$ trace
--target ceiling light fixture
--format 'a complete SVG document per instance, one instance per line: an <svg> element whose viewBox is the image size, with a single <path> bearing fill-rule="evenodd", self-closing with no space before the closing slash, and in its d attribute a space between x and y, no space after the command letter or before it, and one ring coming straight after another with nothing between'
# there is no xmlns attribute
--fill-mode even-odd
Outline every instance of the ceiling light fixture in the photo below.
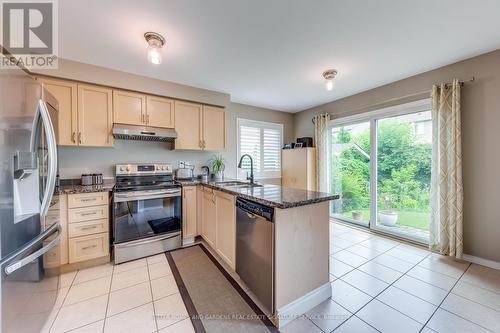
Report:
<svg viewBox="0 0 500 333"><path fill-rule="evenodd" d="M161 55L161 49L165 43L165 41L164 37L157 33L153 32L145 32L144 36L148 44L148 52L147 50L148 61L149 61L154 64L160 64L162 60Z"/></svg>
<svg viewBox="0 0 500 333"><path fill-rule="evenodd" d="M326 89L327 91L331 91L333 89L334 83L333 81L336 76L338 73L338 71L334 69L330 69L323 72L322 75L326 81L325 84Z"/></svg>

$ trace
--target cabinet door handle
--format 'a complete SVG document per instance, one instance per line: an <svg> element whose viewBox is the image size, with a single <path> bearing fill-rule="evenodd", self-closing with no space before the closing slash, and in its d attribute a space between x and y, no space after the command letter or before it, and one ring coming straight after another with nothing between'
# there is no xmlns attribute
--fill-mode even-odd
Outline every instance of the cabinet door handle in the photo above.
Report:
<svg viewBox="0 0 500 333"><path fill-rule="evenodd" d="M97 247L97 245L90 245L92 246L87 246L82 248L82 250L85 250Z"/></svg>
<svg viewBox="0 0 500 333"><path fill-rule="evenodd" d="M202 142L200 139L199 143L199 147L202 148L203 148Z"/></svg>
<svg viewBox="0 0 500 333"><path fill-rule="evenodd" d="M72 137L71 138L72 142L76 143L76 132L72 132Z"/></svg>
<svg viewBox="0 0 500 333"><path fill-rule="evenodd" d="M93 226L82 227L79 229L84 230L89 230L97 228L97 226L95 225Z"/></svg>
<svg viewBox="0 0 500 333"><path fill-rule="evenodd" d="M78 139L80 145L82 142L82 135L80 131L78 134Z"/></svg>
<svg viewBox="0 0 500 333"><path fill-rule="evenodd" d="M143 113L141 113L141 123L145 123L145 118Z"/></svg>

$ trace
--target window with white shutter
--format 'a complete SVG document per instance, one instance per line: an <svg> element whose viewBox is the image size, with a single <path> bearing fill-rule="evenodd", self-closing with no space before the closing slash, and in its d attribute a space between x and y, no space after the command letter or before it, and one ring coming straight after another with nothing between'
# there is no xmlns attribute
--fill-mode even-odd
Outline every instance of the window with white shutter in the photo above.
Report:
<svg viewBox="0 0 500 333"><path fill-rule="evenodd" d="M254 167L254 176L258 178L281 178L281 154L283 130L283 125L279 124L243 119L237 118L238 151L237 153L238 161L245 154L252 155ZM242 165L242 169L246 171L250 171L250 159L244 158Z"/></svg>

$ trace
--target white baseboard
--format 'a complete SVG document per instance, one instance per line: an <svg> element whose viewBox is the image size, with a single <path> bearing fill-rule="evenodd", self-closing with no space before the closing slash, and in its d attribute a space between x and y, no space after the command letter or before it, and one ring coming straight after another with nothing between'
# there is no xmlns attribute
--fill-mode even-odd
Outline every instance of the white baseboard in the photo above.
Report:
<svg viewBox="0 0 500 333"><path fill-rule="evenodd" d="M284 326L288 323L299 317L324 301L330 298L332 294L331 291L331 283L329 282L299 298L277 310L276 323L279 329Z"/></svg>
<svg viewBox="0 0 500 333"><path fill-rule="evenodd" d="M473 263L491 268L495 269L500 270L500 262L495 261L478 257L466 254L463 254L463 259L472 263Z"/></svg>

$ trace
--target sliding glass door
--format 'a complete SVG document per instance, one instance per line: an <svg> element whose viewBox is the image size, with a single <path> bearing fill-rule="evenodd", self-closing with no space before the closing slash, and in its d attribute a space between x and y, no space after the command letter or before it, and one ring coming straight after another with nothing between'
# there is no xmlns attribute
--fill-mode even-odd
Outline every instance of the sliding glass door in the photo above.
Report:
<svg viewBox="0 0 500 333"><path fill-rule="evenodd" d="M331 150L330 175L332 192L340 194L342 199L332 202L331 217L347 222L365 226L372 229L423 243L428 243L430 216L430 192L432 124L428 100L373 112L366 115L332 121L331 131Z"/></svg>
<svg viewBox="0 0 500 333"><path fill-rule="evenodd" d="M370 130L370 121L361 122L333 127L331 133L331 192L341 194L341 199L332 202L332 215L337 218L350 222L363 225L368 226L370 221L370 151L371 147Z"/></svg>

